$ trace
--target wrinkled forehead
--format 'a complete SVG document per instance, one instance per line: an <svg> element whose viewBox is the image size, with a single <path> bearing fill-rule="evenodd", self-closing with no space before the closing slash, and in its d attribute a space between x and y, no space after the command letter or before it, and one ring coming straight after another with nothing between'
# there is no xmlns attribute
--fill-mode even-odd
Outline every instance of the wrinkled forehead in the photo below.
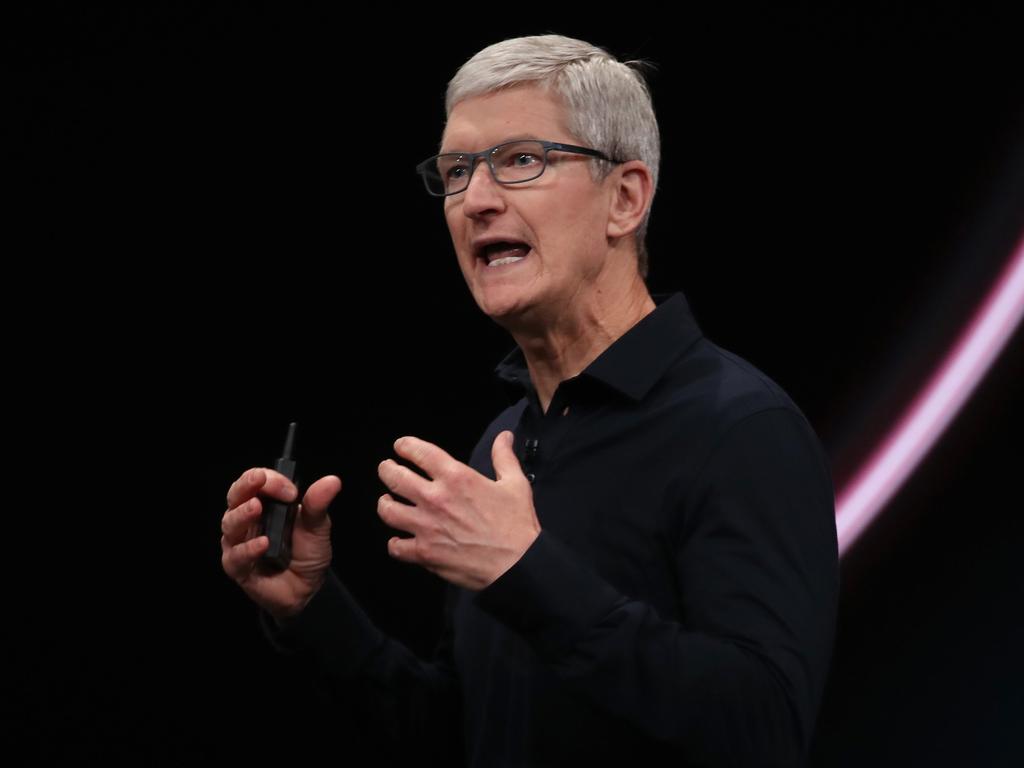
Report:
<svg viewBox="0 0 1024 768"><path fill-rule="evenodd" d="M484 140L477 137L483 131L493 143L523 139L572 141L577 139L569 130L568 111L561 96L548 83L526 82L466 97L453 105L438 145L438 152L463 151L477 151L484 148L470 145Z"/></svg>

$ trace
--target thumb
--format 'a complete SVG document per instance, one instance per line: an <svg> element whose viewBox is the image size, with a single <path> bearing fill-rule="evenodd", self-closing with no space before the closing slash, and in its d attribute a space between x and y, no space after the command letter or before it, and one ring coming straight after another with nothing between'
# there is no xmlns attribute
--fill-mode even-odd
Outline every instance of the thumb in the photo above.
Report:
<svg viewBox="0 0 1024 768"><path fill-rule="evenodd" d="M509 430L505 430L498 434L492 446L492 460L497 480L502 480L505 476L518 475L524 475L518 458L515 454L513 447L514 433Z"/></svg>
<svg viewBox="0 0 1024 768"><path fill-rule="evenodd" d="M330 504L341 489L342 485L341 479L333 474L321 478L308 487L302 501L302 514L308 526L314 526L324 520L327 516L327 510Z"/></svg>

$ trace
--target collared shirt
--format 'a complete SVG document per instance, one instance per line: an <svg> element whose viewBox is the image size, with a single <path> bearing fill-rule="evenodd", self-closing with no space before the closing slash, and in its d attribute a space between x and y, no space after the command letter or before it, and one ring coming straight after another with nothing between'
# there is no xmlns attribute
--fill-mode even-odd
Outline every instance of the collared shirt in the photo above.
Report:
<svg viewBox="0 0 1024 768"><path fill-rule="evenodd" d="M523 557L485 589L475 592L448 585L445 631L432 661L422 661L373 625L333 573L302 614L272 638L279 649L307 654L340 692L363 697L361 709L389 734L389 744L416 744L420 758L430 749L450 762L460 750L468 766L523 766L595 764L800 764L806 756L831 657L838 597L838 560L831 475L822 446L802 412L776 383L748 362L704 337L682 293L653 295L657 307L614 342L578 375L560 383L543 413L520 349L510 352L495 370L514 402L490 424L472 454L469 465L492 479L491 446L500 431L514 430L514 446L529 480L542 531Z"/></svg>

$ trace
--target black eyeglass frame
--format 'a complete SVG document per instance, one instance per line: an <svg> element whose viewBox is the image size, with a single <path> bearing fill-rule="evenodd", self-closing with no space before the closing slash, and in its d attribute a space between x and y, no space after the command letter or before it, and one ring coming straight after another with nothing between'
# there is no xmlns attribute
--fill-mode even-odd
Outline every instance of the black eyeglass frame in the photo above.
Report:
<svg viewBox="0 0 1024 768"><path fill-rule="evenodd" d="M484 158L495 181L501 184L517 184L534 180L543 174L548 165L548 151L555 150L590 156L619 165L627 161L609 158L605 153L589 148L564 143L530 139L519 139L511 141L507 141L476 153L455 152L443 153L429 157L416 166L417 173L422 177L429 194L436 197L444 197L460 193L466 190L477 165L477 158ZM497 178L497 173L493 165L493 154L498 150L510 144L532 143L541 145L544 151L544 163L537 175L529 178L512 181L502 181ZM430 187L427 175L429 165L436 162L440 157L459 157L468 159L470 170L464 188L452 192L436 193Z"/></svg>

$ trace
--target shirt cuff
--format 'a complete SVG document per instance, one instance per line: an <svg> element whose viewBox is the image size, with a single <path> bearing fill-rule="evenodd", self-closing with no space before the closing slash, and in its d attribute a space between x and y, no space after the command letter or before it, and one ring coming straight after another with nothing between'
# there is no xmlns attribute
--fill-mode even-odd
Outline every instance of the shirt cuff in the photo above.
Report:
<svg viewBox="0 0 1024 768"><path fill-rule="evenodd" d="M335 573L330 567L325 581L300 613L279 622L264 610L260 609L260 621L267 640L279 652L290 655L300 651L311 651L314 655L332 658L332 666L343 674L353 671L385 638L361 608Z"/></svg>
<svg viewBox="0 0 1024 768"><path fill-rule="evenodd" d="M473 600L479 607L513 630L523 635L541 657L554 662L572 648L575 643L612 611L628 599L582 562L576 553L554 536L542 529L539 535L519 560L489 586L477 592Z"/></svg>

